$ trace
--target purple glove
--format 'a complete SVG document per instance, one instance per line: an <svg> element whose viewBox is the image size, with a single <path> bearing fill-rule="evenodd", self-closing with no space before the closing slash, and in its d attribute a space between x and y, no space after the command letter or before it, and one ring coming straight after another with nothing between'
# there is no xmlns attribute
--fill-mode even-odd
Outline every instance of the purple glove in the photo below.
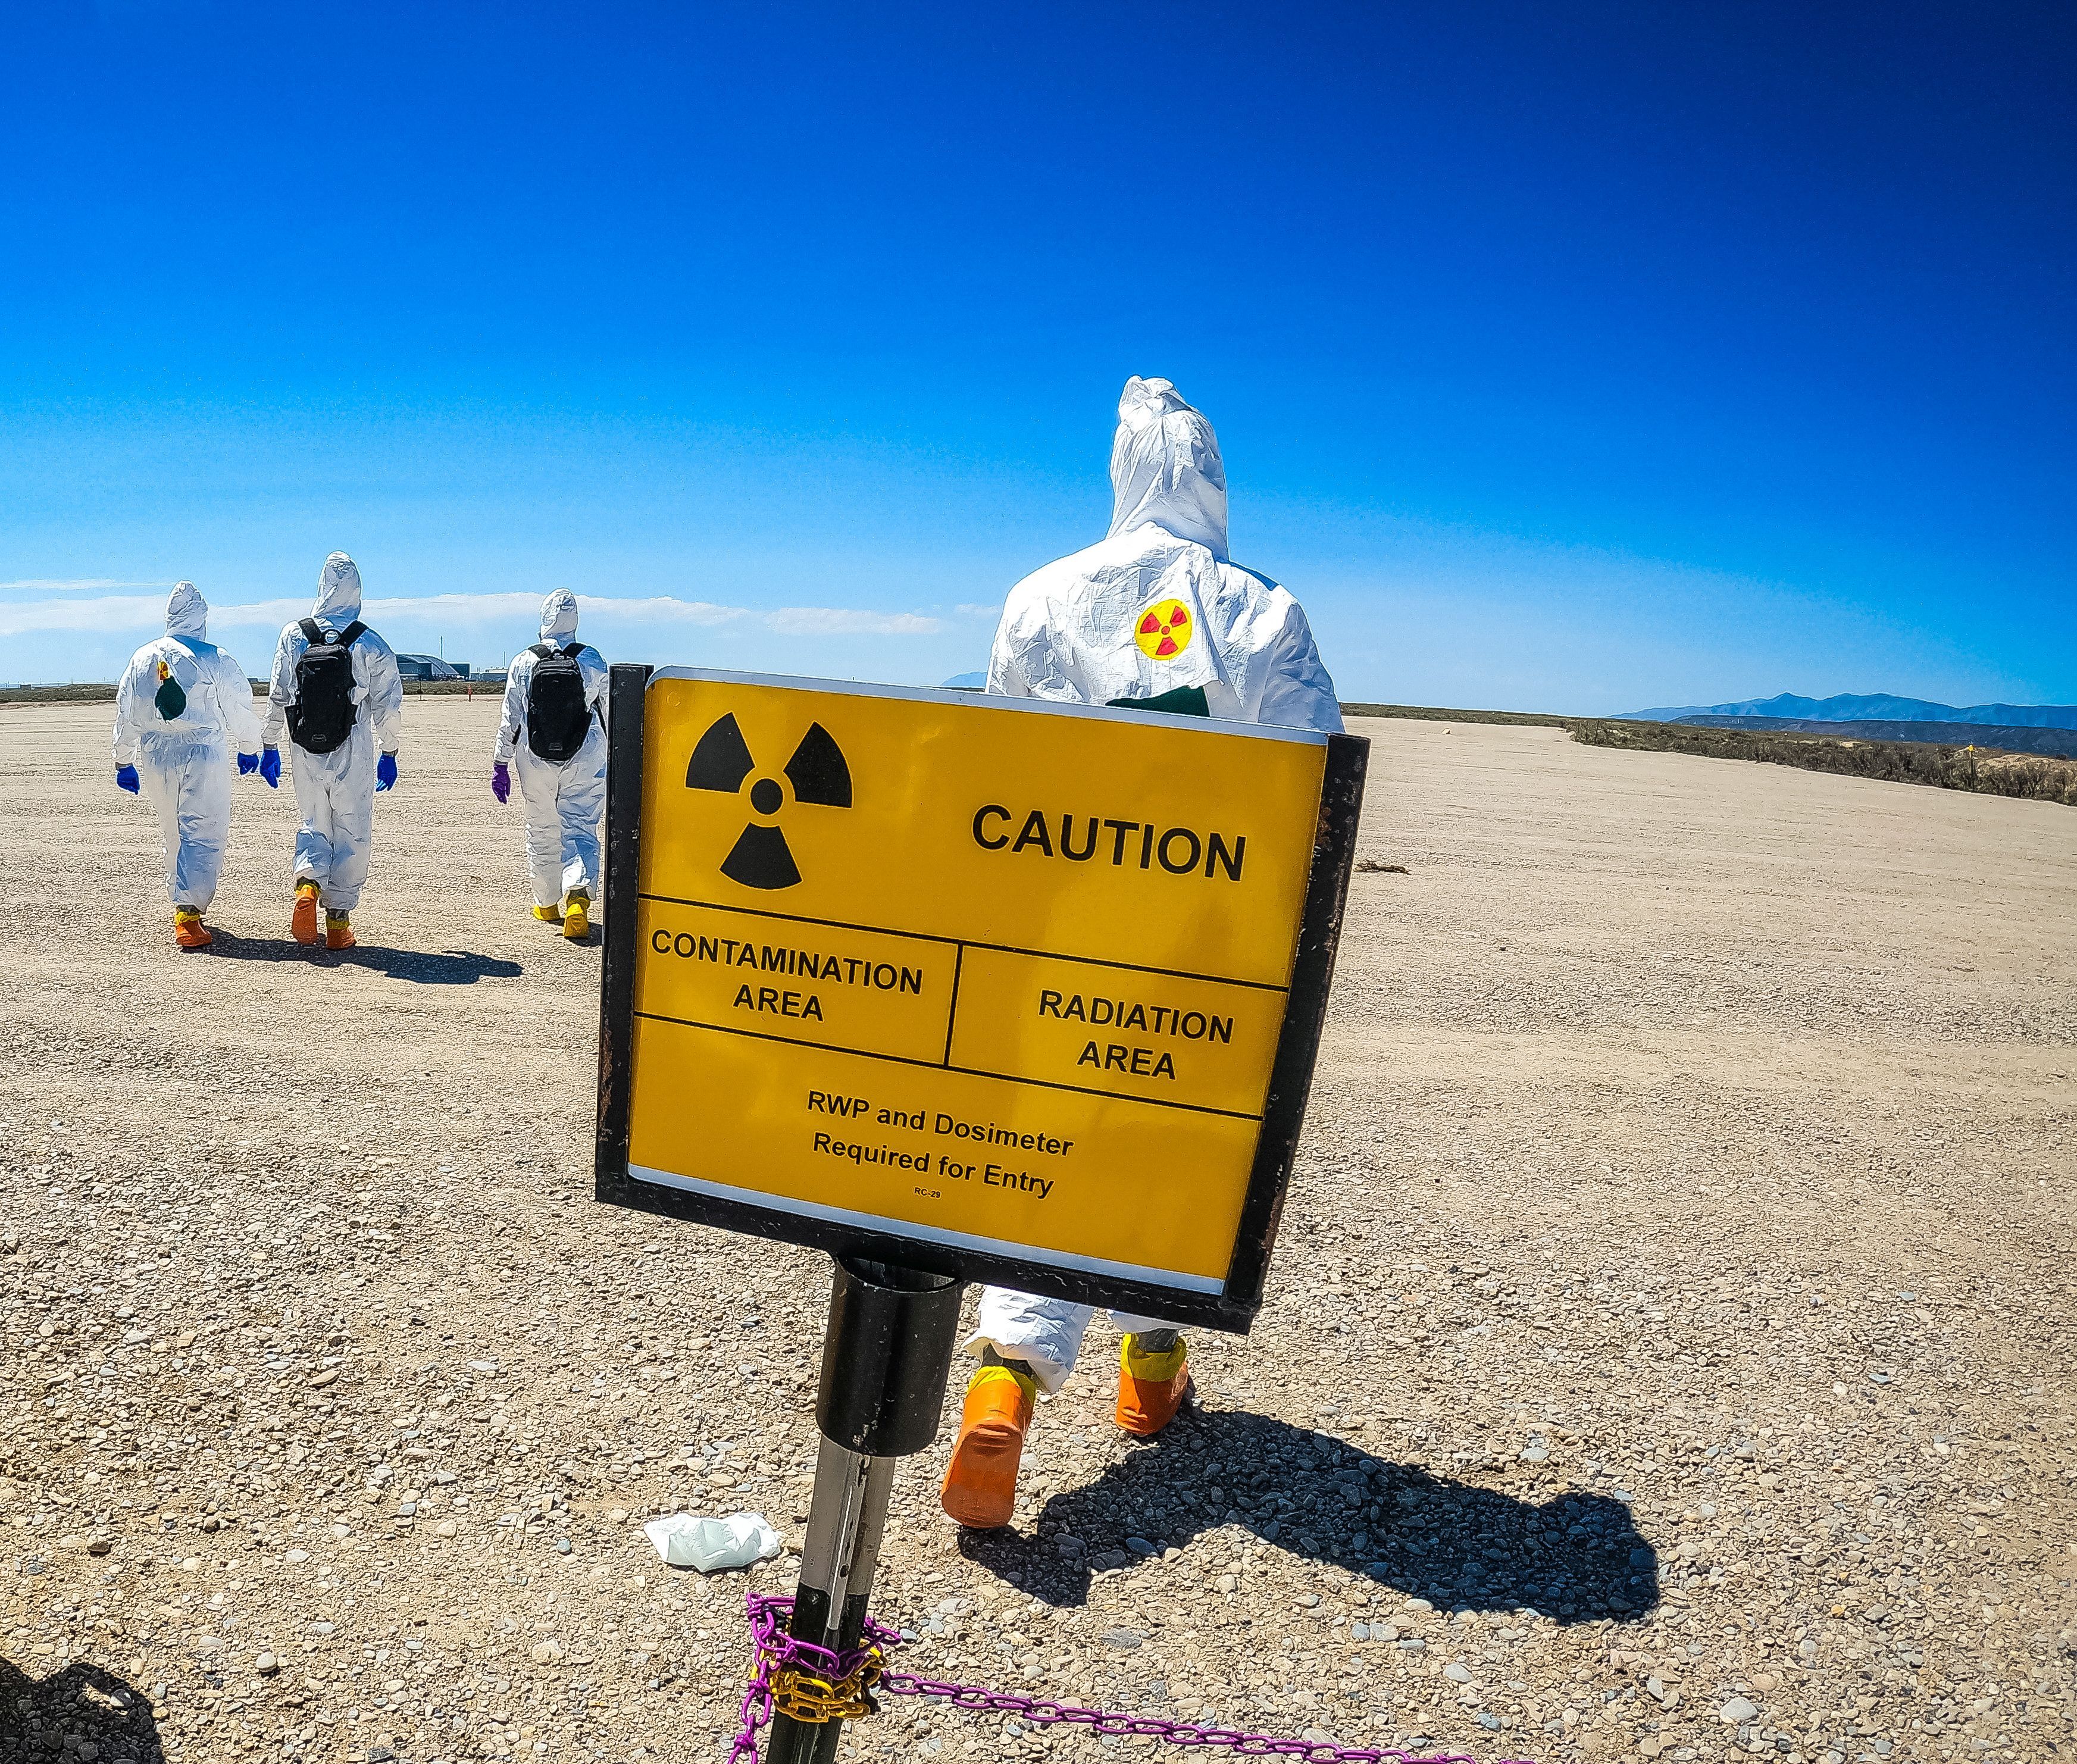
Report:
<svg viewBox="0 0 2077 1764"><path fill-rule="evenodd" d="M501 805L508 804L510 788L510 780L509 767L506 762L497 762L493 764L491 783L492 793Z"/></svg>

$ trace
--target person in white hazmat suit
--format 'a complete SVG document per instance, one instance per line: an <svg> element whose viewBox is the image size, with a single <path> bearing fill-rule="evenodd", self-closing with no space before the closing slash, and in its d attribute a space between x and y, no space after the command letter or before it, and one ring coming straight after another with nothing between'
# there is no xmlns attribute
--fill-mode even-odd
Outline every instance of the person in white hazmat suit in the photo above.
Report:
<svg viewBox="0 0 2077 1764"><path fill-rule="evenodd" d="M356 564L344 553L333 553L324 564L311 616L285 626L277 646L261 769L272 780L280 775L279 743L285 728L293 743L291 773L302 821L294 846L292 935L305 946L318 941L318 909L324 909L323 941L331 951L352 949L356 942L349 919L364 886L370 863L374 795L394 786L402 722L402 685L395 655L385 641L360 621L363 589Z"/></svg>
<svg viewBox="0 0 2077 1764"><path fill-rule="evenodd" d="M565 588L547 595L542 605L539 643L515 657L510 667L493 759L492 790L500 804L508 802L514 764L527 818L527 848L538 920L560 923L567 939L585 939L601 873L600 826L606 804L607 752L606 717L610 676L606 663L594 648L575 641L579 617L576 597Z"/></svg>
<svg viewBox="0 0 2077 1764"><path fill-rule="evenodd" d="M1335 693L1300 605L1284 589L1228 557L1226 478L1213 426L1164 380L1131 378L1122 393L1111 463L1114 511L1107 538L1029 576L1010 591L995 639L986 689L993 693L1123 706L1338 732L1343 728ZM990 1529L1011 1520L1018 1463L1038 1391L1056 1392L1075 1367L1091 1308L989 1286L981 1295L976 1331L966 1345L983 1359L968 1383L960 1430L940 1497L947 1513L964 1525ZM1172 1420L1189 1387L1186 1344L1175 1329L1156 1318L1113 1313L1123 1333L1116 1421L1131 1433L1151 1436Z"/></svg>
<svg viewBox="0 0 2077 1764"><path fill-rule="evenodd" d="M207 947L214 939L202 922L219 885L231 814L232 754L242 774L260 770L261 726L248 680L235 658L206 640L207 603L192 582L181 581L167 601L164 636L144 645L133 656L118 686L112 751L118 786L149 800L159 813L167 889L174 909L174 940L183 951Z"/></svg>

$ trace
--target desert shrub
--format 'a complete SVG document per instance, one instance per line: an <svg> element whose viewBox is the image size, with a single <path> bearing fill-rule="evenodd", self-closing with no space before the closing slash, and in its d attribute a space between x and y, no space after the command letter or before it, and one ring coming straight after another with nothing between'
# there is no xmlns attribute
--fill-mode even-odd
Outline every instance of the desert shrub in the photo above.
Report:
<svg viewBox="0 0 2077 1764"><path fill-rule="evenodd" d="M1581 721L1571 725L1571 738L1584 744L1639 751L1684 753L1703 757L1756 761L1838 774L2077 805L2077 762L1967 747L1633 722Z"/></svg>

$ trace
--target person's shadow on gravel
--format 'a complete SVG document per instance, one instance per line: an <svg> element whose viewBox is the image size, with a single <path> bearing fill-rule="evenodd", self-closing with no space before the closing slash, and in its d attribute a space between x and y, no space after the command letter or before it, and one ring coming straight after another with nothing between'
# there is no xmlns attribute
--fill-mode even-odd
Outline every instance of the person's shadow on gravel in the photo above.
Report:
<svg viewBox="0 0 2077 1764"><path fill-rule="evenodd" d="M88 1662L73 1662L42 1680L32 1679L15 1663L0 1658L0 1764L31 1759L94 1758L98 1764L162 1764L165 1756L148 1695L120 1678Z"/></svg>
<svg viewBox="0 0 2077 1764"><path fill-rule="evenodd" d="M516 978L524 971L521 963L458 950L437 952L402 951L363 944L341 953L302 946L287 938L248 938L221 930L214 930L214 942L206 954L239 960L302 963L333 967L356 966L379 971L392 978L426 984L470 984L487 978Z"/></svg>
<svg viewBox="0 0 2077 1764"><path fill-rule="evenodd" d="M1337 1564L1443 1609L1536 1610L1562 1624L1638 1617L1657 1606L1657 1552L1637 1531L1630 1508L1608 1496L1573 1493L1540 1504L1377 1458L1333 1437L1247 1412L1188 1408L1160 1435L1089 1484L1049 1499L1031 1532L961 1533L961 1550L972 1560L1050 1604L1084 1604L1093 1572L1153 1554L1222 1525L1240 1525L1267 1542L1320 1562ZM1043 1462L1043 1430L1032 1442Z"/></svg>

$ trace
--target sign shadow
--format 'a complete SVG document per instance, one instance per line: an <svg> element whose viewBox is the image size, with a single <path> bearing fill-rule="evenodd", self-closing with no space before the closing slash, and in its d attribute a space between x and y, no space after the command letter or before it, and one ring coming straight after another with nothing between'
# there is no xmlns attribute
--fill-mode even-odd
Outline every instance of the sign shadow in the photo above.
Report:
<svg viewBox="0 0 2077 1764"><path fill-rule="evenodd" d="M1658 1606L1658 1555L1624 1501L1599 1494L1567 1493L1540 1503L1378 1457L1334 1437L1250 1412L1188 1408L1159 1436L1086 1485L1050 1498L1029 1532L961 1533L962 1554L1034 1597L1055 1606L1085 1604L1093 1574L1176 1547L1221 1526L1238 1526L1276 1548L1369 1578L1384 1591L1430 1600L1438 1610L1534 1611L1562 1625L1638 1619ZM1030 1449L1042 1460L1045 1447L1043 1421Z"/></svg>
<svg viewBox="0 0 2077 1764"><path fill-rule="evenodd" d="M74 1662L40 1680L30 1678L21 1666L0 1658L0 1741L20 1741L27 1749L19 1755L98 1758L104 1764L164 1764L165 1754L148 1694L119 1676L88 1662ZM0 1756L15 1757L14 1750L0 1748Z"/></svg>

